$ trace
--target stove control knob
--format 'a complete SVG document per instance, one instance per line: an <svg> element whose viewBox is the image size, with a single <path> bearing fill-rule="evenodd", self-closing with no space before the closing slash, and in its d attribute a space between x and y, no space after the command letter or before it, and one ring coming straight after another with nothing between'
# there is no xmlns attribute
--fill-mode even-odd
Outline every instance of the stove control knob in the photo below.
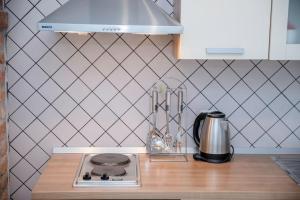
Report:
<svg viewBox="0 0 300 200"><path fill-rule="evenodd" d="M83 180L91 180L91 176L89 172L86 172L83 176Z"/></svg>
<svg viewBox="0 0 300 200"><path fill-rule="evenodd" d="M101 177L101 180L109 180L109 176L107 174L103 174Z"/></svg>

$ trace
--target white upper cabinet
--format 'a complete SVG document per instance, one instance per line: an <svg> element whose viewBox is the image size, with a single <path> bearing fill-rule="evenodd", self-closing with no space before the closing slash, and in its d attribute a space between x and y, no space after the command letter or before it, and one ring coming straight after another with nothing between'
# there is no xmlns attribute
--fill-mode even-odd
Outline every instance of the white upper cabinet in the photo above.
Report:
<svg viewBox="0 0 300 200"><path fill-rule="evenodd" d="M175 16L181 23L184 27L184 33L180 35L175 36L176 50L177 59L268 59L271 6L271 0L180 0L175 1ZM286 1L284 0L276 0L279 1Z"/></svg>
<svg viewBox="0 0 300 200"><path fill-rule="evenodd" d="M273 0L272 11L271 32L270 37L271 35L270 42L270 59L275 60L300 60L300 0Z"/></svg>

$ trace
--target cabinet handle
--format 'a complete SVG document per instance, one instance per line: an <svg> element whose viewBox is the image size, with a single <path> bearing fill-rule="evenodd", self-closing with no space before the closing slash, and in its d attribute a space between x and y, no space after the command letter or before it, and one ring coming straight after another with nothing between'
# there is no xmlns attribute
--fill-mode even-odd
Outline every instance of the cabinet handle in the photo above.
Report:
<svg viewBox="0 0 300 200"><path fill-rule="evenodd" d="M206 53L209 54L244 54L244 48L206 48Z"/></svg>

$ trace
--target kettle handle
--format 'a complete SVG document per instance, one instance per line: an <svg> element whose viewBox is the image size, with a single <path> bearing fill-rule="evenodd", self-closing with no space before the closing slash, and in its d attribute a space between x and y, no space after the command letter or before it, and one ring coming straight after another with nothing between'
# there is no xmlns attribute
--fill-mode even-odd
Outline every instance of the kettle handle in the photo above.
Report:
<svg viewBox="0 0 300 200"><path fill-rule="evenodd" d="M198 132L201 121L205 119L208 113L200 113L197 117L194 122L193 129L193 138L195 142L198 147L200 146L200 139L199 134Z"/></svg>
<svg viewBox="0 0 300 200"><path fill-rule="evenodd" d="M231 161L234 155L234 149L233 145L230 145L230 146L232 150L232 151L228 157L226 158L224 162L226 162Z"/></svg>

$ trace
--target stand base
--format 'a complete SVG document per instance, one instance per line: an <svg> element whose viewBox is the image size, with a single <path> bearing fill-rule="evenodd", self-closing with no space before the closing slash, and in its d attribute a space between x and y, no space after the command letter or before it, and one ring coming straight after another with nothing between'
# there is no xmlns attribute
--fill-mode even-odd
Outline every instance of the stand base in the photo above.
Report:
<svg viewBox="0 0 300 200"><path fill-rule="evenodd" d="M222 163L229 162L231 160L232 156L232 154L231 153L221 154L209 154L202 152L194 154L193 155L194 160L201 161L203 161L211 163Z"/></svg>

